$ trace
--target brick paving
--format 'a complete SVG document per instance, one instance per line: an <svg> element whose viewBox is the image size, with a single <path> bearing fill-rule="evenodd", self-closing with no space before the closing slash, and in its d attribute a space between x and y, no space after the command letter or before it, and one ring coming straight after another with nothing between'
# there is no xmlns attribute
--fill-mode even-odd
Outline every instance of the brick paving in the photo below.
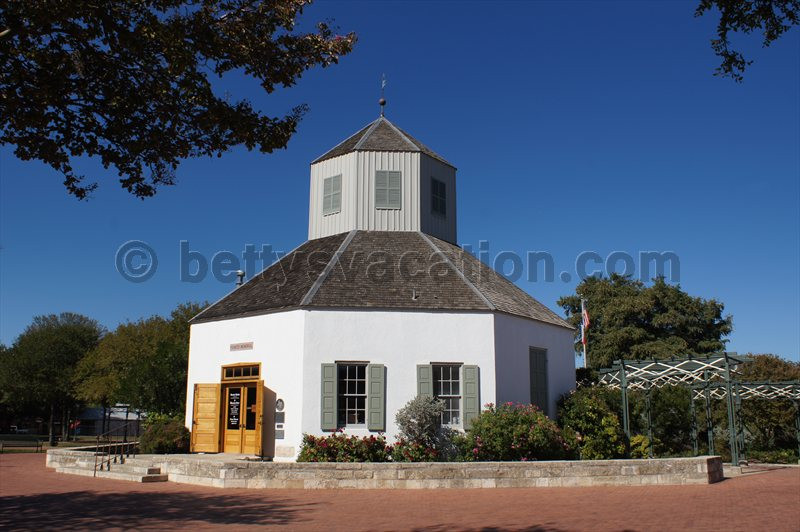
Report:
<svg viewBox="0 0 800 532"><path fill-rule="evenodd" d="M710 486L671 486L442 490L262 490L217 489L171 483L141 484L60 474L46 468L44 454L4 454L0 456L0 530L131 528L156 530L177 529L215 529L278 528L290 530L617 530L767 530L771 532L800 530L800 468L786 468L736 477Z"/></svg>

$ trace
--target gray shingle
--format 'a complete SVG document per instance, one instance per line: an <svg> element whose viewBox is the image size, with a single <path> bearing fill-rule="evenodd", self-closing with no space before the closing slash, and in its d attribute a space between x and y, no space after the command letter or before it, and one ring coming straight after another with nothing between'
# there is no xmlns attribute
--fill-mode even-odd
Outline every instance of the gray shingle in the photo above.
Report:
<svg viewBox="0 0 800 532"><path fill-rule="evenodd" d="M446 164L452 166L449 162L409 134L397 127L384 117L380 117L375 121L371 123L312 162L313 164L355 151L378 151L401 152L421 152Z"/></svg>
<svg viewBox="0 0 800 532"><path fill-rule="evenodd" d="M197 322L236 317L297 308L361 308L415 310L498 311L569 328L569 324L532 297L476 258L453 244L416 232L355 231L348 244L344 233L309 241L195 317ZM319 277L338 252L342 252L338 261L333 263L324 277Z"/></svg>

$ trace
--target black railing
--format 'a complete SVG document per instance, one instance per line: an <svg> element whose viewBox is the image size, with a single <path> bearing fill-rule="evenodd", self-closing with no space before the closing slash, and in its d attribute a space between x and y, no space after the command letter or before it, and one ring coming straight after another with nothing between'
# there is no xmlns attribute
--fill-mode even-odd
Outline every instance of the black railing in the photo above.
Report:
<svg viewBox="0 0 800 532"><path fill-rule="evenodd" d="M124 424L97 436L96 438L94 474L96 476L97 471L110 470L112 463L124 464L126 458L130 457L131 453L135 458L139 443L138 441L128 442L128 436L129 428L135 424L137 425L137 435L139 421L135 420Z"/></svg>

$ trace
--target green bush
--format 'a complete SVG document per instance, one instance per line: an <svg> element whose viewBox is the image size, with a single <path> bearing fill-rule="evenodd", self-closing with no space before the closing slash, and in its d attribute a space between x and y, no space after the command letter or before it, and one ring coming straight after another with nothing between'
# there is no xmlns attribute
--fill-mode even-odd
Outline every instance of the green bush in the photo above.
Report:
<svg viewBox="0 0 800 532"><path fill-rule="evenodd" d="M148 419L145 425L145 429L139 439L139 448L141 453L148 454L168 454L185 453L189 452L190 434L184 425L182 418L159 416Z"/></svg>
<svg viewBox="0 0 800 532"><path fill-rule="evenodd" d="M554 422L548 418L536 406L508 403L498 406L491 404L472 421L472 425L463 437L457 439L462 451L462 459L470 461L516 461L564 459L574 457L574 451L568 440Z"/></svg>
<svg viewBox="0 0 800 532"><path fill-rule="evenodd" d="M632 437L630 443L630 458L650 458L649 450L651 443L650 438L645 435L637 434ZM654 438L652 443L654 452L654 456L659 447L660 443L657 438Z"/></svg>
<svg viewBox="0 0 800 532"><path fill-rule="evenodd" d="M753 450L746 453L748 460L756 462L765 463L793 464L798 463L798 455L796 449L778 449L780 450L763 451Z"/></svg>
<svg viewBox="0 0 800 532"><path fill-rule="evenodd" d="M372 435L363 437L348 436L339 431L330 435L319 437L304 433L301 449L297 461L302 462L384 462L389 461L392 451L392 447L387 445L384 435L376 436Z"/></svg>
<svg viewBox="0 0 800 532"><path fill-rule="evenodd" d="M560 426L565 429L570 429L574 432L580 448L580 459L606 459L621 458L626 456L627 445L626 438L618 418L608 405L605 391L594 387L583 387L560 399L558 411L558 417Z"/></svg>

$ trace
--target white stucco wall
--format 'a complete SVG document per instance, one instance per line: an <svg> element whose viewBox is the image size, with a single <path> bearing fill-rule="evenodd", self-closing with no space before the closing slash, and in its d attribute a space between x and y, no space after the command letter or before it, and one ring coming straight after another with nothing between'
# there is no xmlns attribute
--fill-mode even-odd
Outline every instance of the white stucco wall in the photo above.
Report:
<svg viewBox="0 0 800 532"><path fill-rule="evenodd" d="M302 388L304 394L302 424L303 433L323 434L320 427L321 364L339 361L361 361L386 365L386 436L391 440L396 436L397 430L394 420L396 412L416 395L416 365L437 362L454 362L479 365L480 371L480 405L495 401L494 344L493 316L489 313L474 313L322 310L307 311L304 343L305 357ZM366 429L350 430L345 432L361 435L370 434Z"/></svg>
<svg viewBox="0 0 800 532"><path fill-rule="evenodd" d="M304 333L303 328L304 312L298 310L248 317L195 324L191 325L187 390L186 425L191 431L193 407L193 391L195 383L219 383L221 379L221 365L243 362L261 362L261 375L266 387L274 391L277 397L285 401L285 440L276 440L276 447L285 446L299 448L301 435L301 414L303 407L303 394L300 385L302 369ZM230 343L253 342L253 350L230 351Z"/></svg>
<svg viewBox="0 0 800 532"><path fill-rule="evenodd" d="M556 414L556 403L561 396L575 388L574 335L574 331L553 325L499 313L494 316L494 340L495 344L497 403L508 402L530 403L530 368L529 347L547 348L548 394L548 414L553 419Z"/></svg>
<svg viewBox="0 0 800 532"><path fill-rule="evenodd" d="M192 325L191 330L187 391L186 424L191 429L194 383L219 383L221 365L244 362L261 362L264 384L285 402L285 439L276 441L276 446L295 455L299 451L303 432L322 435L320 426L321 364L342 361L359 361L386 365L386 435L391 442L397 434L394 418L397 411L416 395L416 365L446 362L477 365L480 369L480 405L509 401L527 403L530 399L528 348L532 346L548 349L549 412L554 415L556 400L575 386L574 371L573 332L567 329L503 314L471 312L431 312L331 309L327 310L297 310ZM253 350L230 352L230 343L253 342ZM348 429L348 434L369 435L366 429Z"/></svg>

